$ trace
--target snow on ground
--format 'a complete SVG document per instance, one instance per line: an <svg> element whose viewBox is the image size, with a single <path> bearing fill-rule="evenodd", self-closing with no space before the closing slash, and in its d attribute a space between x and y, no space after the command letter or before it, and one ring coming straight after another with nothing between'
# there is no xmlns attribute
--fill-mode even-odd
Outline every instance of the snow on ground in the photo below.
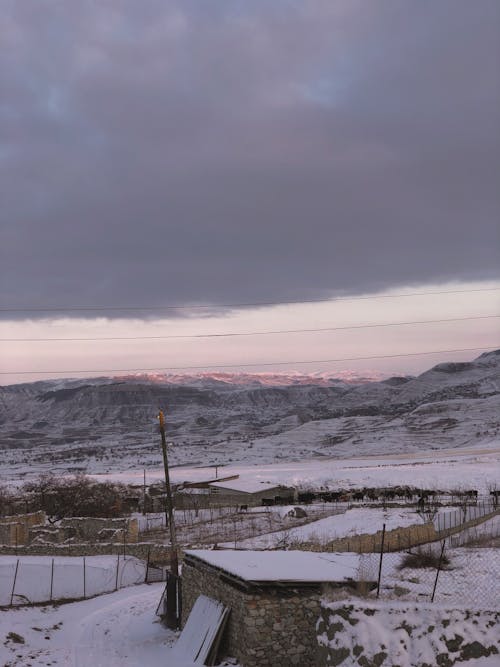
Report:
<svg viewBox="0 0 500 667"><path fill-rule="evenodd" d="M70 557L28 556L0 556L0 605L9 605L15 576L16 577L13 604L39 603L54 600L88 597L143 582L145 578L145 563L134 557L121 557L105 556ZM53 562L53 580L51 593L52 564Z"/></svg>
<svg viewBox="0 0 500 667"><path fill-rule="evenodd" d="M224 475L240 475L240 480L305 487L351 488L370 487L385 487L397 485L408 485L422 488L450 490L459 488L476 489L481 494L487 494L494 485L500 485L500 444L497 440L486 446L463 449L420 452L371 457L344 459L324 458L297 462L262 465L237 465L224 467ZM213 476L213 468L183 467L171 468L171 480L175 483L204 480ZM103 479L142 484L143 469L137 469L112 474L92 475L97 479ZM157 468L147 470L148 483L163 479L163 469Z"/></svg>
<svg viewBox="0 0 500 667"><path fill-rule="evenodd" d="M414 509L405 509L401 508L384 510L380 508L354 508L343 514L334 515L293 528L251 538L238 542L238 548L272 548L283 542L291 544L298 542L313 541L324 543L339 538L363 534L374 534L381 530L385 522L386 530L390 530L415 524L422 525L422 520Z"/></svg>
<svg viewBox="0 0 500 667"><path fill-rule="evenodd" d="M179 657L178 651L174 655L172 647L178 636L163 626L155 614L165 584L159 583L132 587L79 602L53 606L15 608L3 611L0 615L0 664L4 667L44 667L48 665L64 667L194 667L192 663ZM23 639L22 643L18 643L9 633L15 633Z"/></svg>
<svg viewBox="0 0 500 667"><path fill-rule="evenodd" d="M67 667L137 667L145 665L151 667L167 665L168 648L175 638L174 634L163 627L154 614L163 589L163 584L151 584L125 589L89 600L57 606L13 608L0 614L0 664L10 667L16 665L24 667L29 664L35 667L51 664ZM7 637L12 631L24 639L24 643L17 643Z"/></svg>
<svg viewBox="0 0 500 667"><path fill-rule="evenodd" d="M500 540L500 513L492 518L478 525L468 528L456 535L450 537L449 542L452 546L458 546L473 542L483 543L486 542L490 544L495 540ZM500 560L500 553L498 559Z"/></svg>
<svg viewBox="0 0 500 667"><path fill-rule="evenodd" d="M500 550L495 548L480 548L465 547L446 549L446 553L451 563L440 572L436 589L435 601L440 604L465 606L474 609L497 610L500 597L500 578L498 574L500 566ZM430 599L436 576L436 568L409 568L399 569L402 555L398 553L384 554L382 572L381 597L404 600L425 601ZM378 560L375 553L364 556L363 566L371 573L378 568ZM395 593L395 586L399 587L399 592ZM440 545L435 545L434 549L438 550Z"/></svg>
<svg viewBox="0 0 500 667"><path fill-rule="evenodd" d="M318 640L332 659L345 655L342 664L351 665L365 664L386 666L395 665L415 666L424 665L484 665L499 664L498 652L500 645L496 615L493 610L473 613L466 609L450 606L423 604L403 604L365 603L353 600L347 602L347 609L343 603L325 601L322 621L320 622ZM496 658L496 662L480 662L472 656L482 653Z"/></svg>

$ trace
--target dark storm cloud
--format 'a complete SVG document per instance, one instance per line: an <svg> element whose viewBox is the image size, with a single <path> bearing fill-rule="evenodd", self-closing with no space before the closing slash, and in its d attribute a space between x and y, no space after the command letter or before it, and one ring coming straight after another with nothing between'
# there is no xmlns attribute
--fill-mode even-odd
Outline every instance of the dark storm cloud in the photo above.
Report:
<svg viewBox="0 0 500 667"><path fill-rule="evenodd" d="M497 0L422 2L214 2L17 2L5 2L0 19L2 51L0 105L2 141L0 152L2 200L1 299L3 306L118 305L178 304L312 298L341 291L356 292L415 282L498 277L500 262L498 227L500 205L498 184L500 112L499 82L500 6Z"/></svg>

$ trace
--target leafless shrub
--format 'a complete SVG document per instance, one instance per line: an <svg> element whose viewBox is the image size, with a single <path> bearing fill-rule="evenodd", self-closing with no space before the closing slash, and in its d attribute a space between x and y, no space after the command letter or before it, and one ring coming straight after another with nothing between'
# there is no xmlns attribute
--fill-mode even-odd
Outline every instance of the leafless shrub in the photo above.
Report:
<svg viewBox="0 0 500 667"><path fill-rule="evenodd" d="M398 567L399 570L407 568L415 569L424 568L432 568L436 569L438 567L440 559L440 555L429 548L425 549L421 548L413 552L410 552L404 555ZM445 567L450 565L450 561L447 555L443 554L441 561L441 567Z"/></svg>

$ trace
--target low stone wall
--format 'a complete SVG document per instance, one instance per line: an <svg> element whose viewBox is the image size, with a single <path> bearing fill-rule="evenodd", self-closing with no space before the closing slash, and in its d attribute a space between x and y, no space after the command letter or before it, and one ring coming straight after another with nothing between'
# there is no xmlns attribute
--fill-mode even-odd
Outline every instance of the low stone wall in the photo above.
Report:
<svg viewBox="0 0 500 667"><path fill-rule="evenodd" d="M185 561L182 573L183 607L183 626L198 595L203 594L222 602L231 609L222 649L223 653L236 657L244 667L289 667L295 665L302 667L314 667L319 664L317 660L318 645L316 641L315 626L320 613L321 590L319 586L297 590L287 587L281 590L274 588L245 591L237 587L221 574L211 568L193 567Z"/></svg>
<svg viewBox="0 0 500 667"><path fill-rule="evenodd" d="M11 545L19 544L23 545L27 542L28 532L26 526L23 525L16 522L2 522L0 525L0 544Z"/></svg>
<svg viewBox="0 0 500 667"><path fill-rule="evenodd" d="M59 526L62 531L73 531L76 537L91 541L99 539L99 534L103 531L120 531L123 535L123 531L127 531L125 536L127 542L137 542L138 538L138 520L135 518L131 519L123 518L104 518L82 517L69 517L61 520Z"/></svg>
<svg viewBox="0 0 500 667"><path fill-rule="evenodd" d="M351 667L357 665L368 667L392 667L396 665L411 665L417 667L428 667L476 664L478 657L498 656L500 651L500 636L498 632L500 611L445 610L440 606L418 605L402 605L392 608L385 604L365 603L360 601L338 602L323 602L317 628L319 652L317 664L329 667Z"/></svg>
<svg viewBox="0 0 500 667"><path fill-rule="evenodd" d="M15 515L2 517L0 523L0 544L9 545L25 545L29 540L29 530L35 526L45 525L46 519L46 514L42 511L32 513Z"/></svg>
<svg viewBox="0 0 500 667"><path fill-rule="evenodd" d="M112 555L120 554L124 552L124 547L123 542L107 543L43 544L26 545L17 548L14 546L4 546L0 545L0 555L34 555L57 556L75 556ZM170 563L170 550L168 545L148 543L125 544L125 551L126 555L134 556L143 560L147 560L148 554L151 564L166 565Z"/></svg>
<svg viewBox="0 0 500 667"><path fill-rule="evenodd" d="M138 519L117 518L71 517L63 519L55 525L45 526L36 526L30 529L28 543L49 542L55 544L61 544L69 541L80 542L105 542L124 541L129 544L138 542Z"/></svg>

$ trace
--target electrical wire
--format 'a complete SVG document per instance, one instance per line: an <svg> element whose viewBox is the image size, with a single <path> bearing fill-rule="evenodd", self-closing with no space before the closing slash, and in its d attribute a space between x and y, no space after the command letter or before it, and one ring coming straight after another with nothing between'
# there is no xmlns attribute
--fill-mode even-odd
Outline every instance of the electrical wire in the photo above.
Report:
<svg viewBox="0 0 500 667"><path fill-rule="evenodd" d="M473 293L495 291L499 291L500 287L493 287L489 288L482 288L455 290L428 291L407 293L373 295L349 297L334 297L318 299L306 299L252 302L216 304L190 305L123 306L66 306L20 307L6 306L0 307L0 312L78 312L85 311L89 312L110 311L140 311L185 310L190 311L200 309L237 308L288 305L323 303L327 302L398 298L431 295L439 295Z"/></svg>
<svg viewBox="0 0 500 667"><path fill-rule="evenodd" d="M78 374L99 373L103 374L110 373L161 372L185 370L208 370L228 368L266 367L278 365L321 364L396 358L441 354L490 350L500 348L500 342L495 344L483 347L464 348L430 351L401 353L397 354L377 355L331 359L313 360L295 360L228 364L176 366L161 368L157 367L149 368L108 369L68 370L50 370L0 371L0 375L15 375Z"/></svg>
<svg viewBox="0 0 500 667"><path fill-rule="evenodd" d="M450 322L457 322L498 318L500 314L484 315L425 320L407 321L387 323L375 323L318 328L289 329L247 332L236 332L205 334L183 334L140 336L116 336L94 337L56 337L48 338L44 337L28 338L0 338L0 342L48 342L52 341L79 342L149 340L184 339L193 339L260 336L266 335L287 334L328 332L372 328L379 328L412 325L421 325Z"/></svg>

